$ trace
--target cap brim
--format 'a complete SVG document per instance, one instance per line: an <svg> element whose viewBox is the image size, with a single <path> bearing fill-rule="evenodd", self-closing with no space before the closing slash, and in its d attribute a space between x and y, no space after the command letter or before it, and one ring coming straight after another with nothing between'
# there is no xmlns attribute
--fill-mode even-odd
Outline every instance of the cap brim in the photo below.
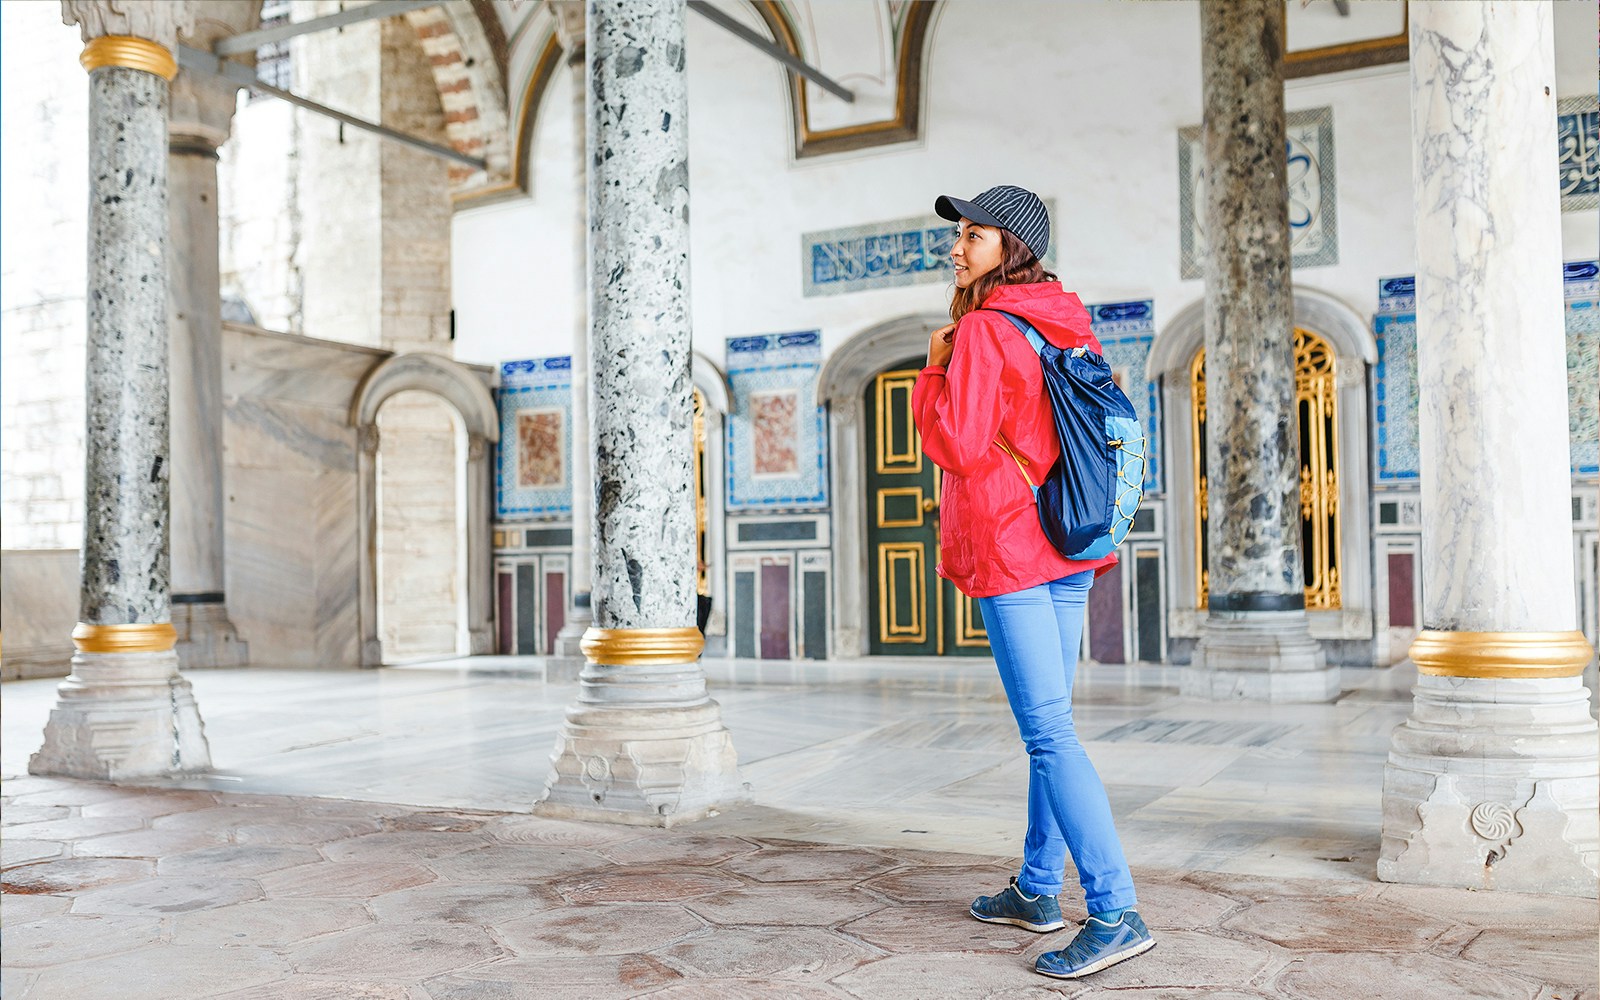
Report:
<svg viewBox="0 0 1600 1000"><path fill-rule="evenodd" d="M935 203L936 214L942 218L958 223L961 218L966 218L978 224L1000 228L1006 228L993 215L973 203L948 196L940 196Z"/></svg>

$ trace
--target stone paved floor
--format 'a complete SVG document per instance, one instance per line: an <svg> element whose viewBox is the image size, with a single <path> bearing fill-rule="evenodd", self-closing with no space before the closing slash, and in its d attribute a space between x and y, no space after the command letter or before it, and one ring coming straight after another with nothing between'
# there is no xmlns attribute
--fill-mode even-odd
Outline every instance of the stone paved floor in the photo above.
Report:
<svg viewBox="0 0 1600 1000"><path fill-rule="evenodd" d="M1412 1000L1596 1000L1596 912L1593 900L1281 877L1136 868L1141 904L1160 943L1154 951L1076 985L1044 979L1027 970L1037 952L1066 944L1071 930L1043 936L972 921L963 911L971 895L1003 885L1016 859L900 848L864 848L712 834L566 823L529 816L314 798L122 787L20 776L3 781L3 995L14 1000L128 1000L223 997L235 1000L497 1000L501 998L802 1000L838 998L953 1000L1112 996L1148 1000L1284 998Z"/></svg>

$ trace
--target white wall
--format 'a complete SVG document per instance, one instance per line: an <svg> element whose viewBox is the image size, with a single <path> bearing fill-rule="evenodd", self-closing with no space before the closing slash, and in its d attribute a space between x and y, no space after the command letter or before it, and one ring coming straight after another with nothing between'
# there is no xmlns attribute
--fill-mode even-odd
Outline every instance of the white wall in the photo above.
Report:
<svg viewBox="0 0 1600 1000"><path fill-rule="evenodd" d="M942 7L926 67L924 139L911 145L793 162L783 71L772 61L698 16L689 20L692 297L695 349L721 362L727 336L821 328L825 353L866 327L895 316L945 310L948 290L929 284L810 298L801 295L801 233L927 214L941 192L969 196L994 183L1019 183L1055 201L1059 239L1057 271L1087 302L1154 298L1158 328L1203 295L1203 282L1179 278L1177 129L1200 122L1199 17L1196 3L1078 3L1014 0L1003 7L957 0ZM454 257L457 357L479 363L568 352L571 333L569 304L574 278L568 236L576 205L570 165L570 84L560 71L539 110L532 198L456 213ZM1288 83L1288 109L1333 108L1337 169L1340 264L1296 270L1296 283L1336 296L1362 316L1374 312L1378 277L1413 272L1408 66L1401 64ZM1556 5L1560 95L1591 93L1595 82L1594 0L1567 0ZM1592 212L1563 217L1565 257L1594 257L1598 238Z"/></svg>

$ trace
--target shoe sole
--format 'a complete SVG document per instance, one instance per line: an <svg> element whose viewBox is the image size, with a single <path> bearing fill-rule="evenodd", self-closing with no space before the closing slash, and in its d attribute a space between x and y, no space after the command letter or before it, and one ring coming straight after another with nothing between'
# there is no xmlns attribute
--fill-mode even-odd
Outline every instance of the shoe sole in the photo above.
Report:
<svg viewBox="0 0 1600 1000"><path fill-rule="evenodd" d="M1084 968L1070 973L1046 971L1035 966L1035 972L1048 977L1060 979L1076 979L1084 977L1147 952L1155 946L1156 941L1152 938L1134 947L1113 954L1095 962Z"/></svg>
<svg viewBox="0 0 1600 1000"><path fill-rule="evenodd" d="M979 914L977 911L969 909L969 914L976 919L986 923L1005 924L1018 927L1036 933L1047 933L1062 929L1065 925L1064 920L1046 924L1041 924L1029 922L1021 918L1009 917L992 917Z"/></svg>

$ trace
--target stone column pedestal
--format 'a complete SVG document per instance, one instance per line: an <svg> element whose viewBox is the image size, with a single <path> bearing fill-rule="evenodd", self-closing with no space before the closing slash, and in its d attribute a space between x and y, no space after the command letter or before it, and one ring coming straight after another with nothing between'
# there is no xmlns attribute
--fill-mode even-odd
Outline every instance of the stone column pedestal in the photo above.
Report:
<svg viewBox="0 0 1600 1000"><path fill-rule="evenodd" d="M1218 700L1329 701L1338 695L1339 670L1326 664L1321 645L1311 638L1304 609L1290 247L1284 155L1286 140L1282 74L1283 4L1277 0L1232 0L1201 5L1206 193L1205 335L1209 548L1209 614L1200 640L1180 683L1183 695Z"/></svg>
<svg viewBox="0 0 1600 1000"><path fill-rule="evenodd" d="M137 4L67 0L62 4L66 24L79 23L86 46L80 59L90 74L90 191L88 284L86 494L79 623L72 636L78 651L46 726L43 745L30 761L30 773L115 780L210 768L209 752L189 683L179 675L170 607L168 376L168 86L177 69L173 54L179 27L193 27L189 3Z"/></svg>
<svg viewBox="0 0 1600 1000"><path fill-rule="evenodd" d="M1409 652L1419 671L1411 717L1393 735L1384 781L1382 848L1376 871L1381 880L1594 896L1600 871L1600 738L1580 676L1595 652L1578 630L1572 574L1567 395L1549 388L1566 384L1558 192L1548 184L1556 153L1553 41L1550 5L1453 0L1410 4L1413 164L1416 200L1419 427L1424 627Z"/></svg>
<svg viewBox="0 0 1600 1000"><path fill-rule="evenodd" d="M688 188L683 0L588 0L586 11L588 85L588 149L595 150L589 178L591 390L588 397L595 480L592 490L594 624L583 637L580 691L557 738L551 773L536 812L544 815L663 827L698 819L744 800L735 751L698 661L705 642L695 626L696 532L688 294Z"/></svg>

